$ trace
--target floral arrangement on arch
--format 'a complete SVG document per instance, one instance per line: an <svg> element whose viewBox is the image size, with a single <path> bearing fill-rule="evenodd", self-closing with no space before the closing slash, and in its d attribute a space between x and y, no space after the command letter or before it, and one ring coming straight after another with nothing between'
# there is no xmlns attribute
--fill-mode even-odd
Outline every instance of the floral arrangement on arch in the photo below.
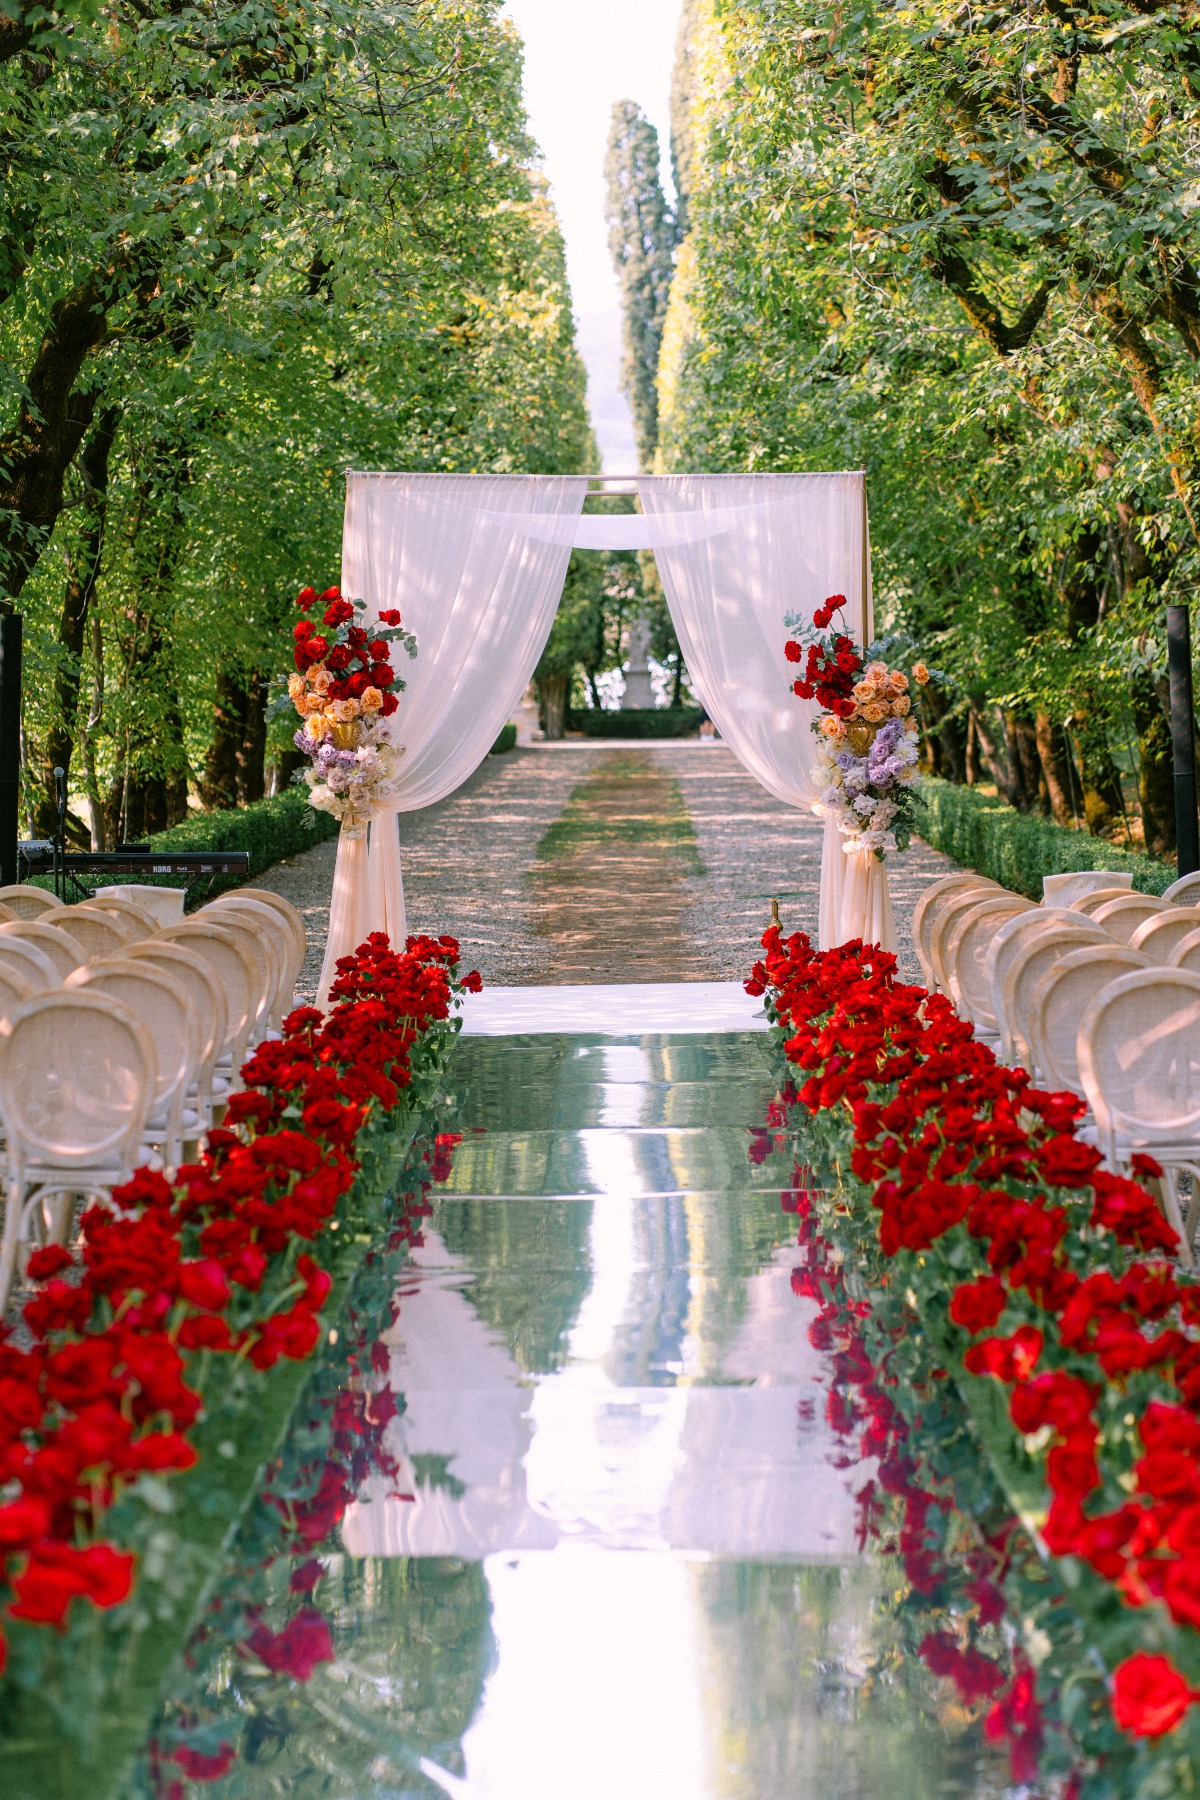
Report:
<svg viewBox="0 0 1200 1800"><path fill-rule="evenodd" d="M361 620L367 603L344 598L337 586L318 594L310 585L300 591L295 604L305 614L293 628L295 672L286 680L288 698L303 721L293 740L312 762L302 777L309 789L309 804L337 818L347 838L363 837L373 816L394 796L402 748L394 743L385 724L399 709L398 694L406 688L389 661L392 644L399 641L411 657L417 656L417 638L403 629L398 610L381 611L375 632L368 632ZM318 607L322 608L320 629L309 615Z"/></svg>
<svg viewBox="0 0 1200 1800"><path fill-rule="evenodd" d="M846 853L871 852L882 862L889 851L906 849L915 823L917 796L918 725L912 714L909 673L881 659L896 640L883 640L863 652L834 620L846 604L845 595L833 595L808 620L801 614L787 614L784 626L796 634L784 644L788 662L806 665L792 687L797 698L816 699L824 711L814 723L818 760L825 784L818 803L821 814L836 819ZM915 661L910 677L923 687L932 675L925 662Z"/></svg>

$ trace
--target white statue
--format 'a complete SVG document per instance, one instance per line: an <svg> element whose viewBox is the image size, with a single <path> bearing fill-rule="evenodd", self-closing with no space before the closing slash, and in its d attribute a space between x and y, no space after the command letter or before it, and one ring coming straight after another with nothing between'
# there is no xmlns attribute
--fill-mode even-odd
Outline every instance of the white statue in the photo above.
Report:
<svg viewBox="0 0 1200 1800"><path fill-rule="evenodd" d="M543 741L545 735L540 725L540 712L535 681L531 679L511 720L517 726L517 746L524 747Z"/></svg>

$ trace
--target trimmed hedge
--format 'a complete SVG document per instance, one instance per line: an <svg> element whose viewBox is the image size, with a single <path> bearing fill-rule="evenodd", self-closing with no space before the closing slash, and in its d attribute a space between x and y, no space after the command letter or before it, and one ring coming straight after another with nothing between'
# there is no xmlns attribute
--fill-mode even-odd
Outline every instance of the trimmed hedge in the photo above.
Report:
<svg viewBox="0 0 1200 1800"><path fill-rule="evenodd" d="M939 779L925 779L921 785L921 804L916 828L925 841L967 867L1035 900L1042 900L1042 879L1045 875L1100 868L1133 875L1133 889L1153 895L1161 894L1176 877L1175 868L1159 860L1120 848L1087 833L1066 828L1039 814L1024 814L995 797Z"/></svg>
<svg viewBox="0 0 1200 1800"><path fill-rule="evenodd" d="M640 738L658 739L683 737L697 730L704 715L699 707L680 707L612 711L593 708L569 711L567 719L568 729L579 731L590 737Z"/></svg>
<svg viewBox="0 0 1200 1800"><path fill-rule="evenodd" d="M500 755L508 753L517 745L517 727L515 723L510 721L503 726L500 733L491 750L490 755Z"/></svg>

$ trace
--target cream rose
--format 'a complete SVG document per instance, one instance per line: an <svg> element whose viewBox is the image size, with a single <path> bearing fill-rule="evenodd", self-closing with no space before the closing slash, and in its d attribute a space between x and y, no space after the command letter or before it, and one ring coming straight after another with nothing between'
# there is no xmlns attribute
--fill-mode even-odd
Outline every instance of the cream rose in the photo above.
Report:
<svg viewBox="0 0 1200 1800"><path fill-rule="evenodd" d="M331 702L328 710L338 723L349 723L355 720L359 715L359 704L357 700L351 698Z"/></svg>
<svg viewBox="0 0 1200 1800"><path fill-rule="evenodd" d="M328 691L332 678L327 668L322 665L316 665L309 673L309 680L311 688L319 695L324 696Z"/></svg>
<svg viewBox="0 0 1200 1800"><path fill-rule="evenodd" d="M905 717L911 711L911 701L908 695L902 694L892 700L891 710L894 717Z"/></svg>
<svg viewBox="0 0 1200 1800"><path fill-rule="evenodd" d="M843 721L836 716L826 714L819 720L819 730L830 739L839 740L845 737L845 726Z"/></svg>
<svg viewBox="0 0 1200 1800"><path fill-rule="evenodd" d="M931 678L931 675L927 665L922 661L918 661L914 666L913 671L913 675L919 685L923 686L928 684Z"/></svg>
<svg viewBox="0 0 1200 1800"><path fill-rule="evenodd" d="M381 706L383 697L381 690L373 686L367 686L361 696L361 709L364 714L377 712Z"/></svg>
<svg viewBox="0 0 1200 1800"><path fill-rule="evenodd" d="M891 709L886 701L878 700L870 703L862 709L862 717L870 723L879 723L889 717Z"/></svg>
<svg viewBox="0 0 1200 1800"><path fill-rule="evenodd" d="M909 677L901 670L891 670L887 676L886 687L892 695L908 692L909 684Z"/></svg>

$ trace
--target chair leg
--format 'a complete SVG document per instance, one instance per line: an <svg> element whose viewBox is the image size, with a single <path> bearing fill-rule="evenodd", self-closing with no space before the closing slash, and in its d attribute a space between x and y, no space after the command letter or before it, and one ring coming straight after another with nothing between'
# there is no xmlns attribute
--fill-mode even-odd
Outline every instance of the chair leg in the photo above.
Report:
<svg viewBox="0 0 1200 1800"><path fill-rule="evenodd" d="M24 1173L15 1173L6 1185L3 1231L0 1237L0 1316L7 1308L14 1284L21 1222L24 1206Z"/></svg>
<svg viewBox="0 0 1200 1800"><path fill-rule="evenodd" d="M1160 1205L1168 1222L1178 1235L1180 1242L1179 1258L1189 1269L1193 1264L1193 1239L1181 1211L1178 1190L1178 1170L1167 1164L1161 1179L1147 1185L1157 1188L1161 1196ZM1193 1209L1189 1205L1189 1217Z"/></svg>

